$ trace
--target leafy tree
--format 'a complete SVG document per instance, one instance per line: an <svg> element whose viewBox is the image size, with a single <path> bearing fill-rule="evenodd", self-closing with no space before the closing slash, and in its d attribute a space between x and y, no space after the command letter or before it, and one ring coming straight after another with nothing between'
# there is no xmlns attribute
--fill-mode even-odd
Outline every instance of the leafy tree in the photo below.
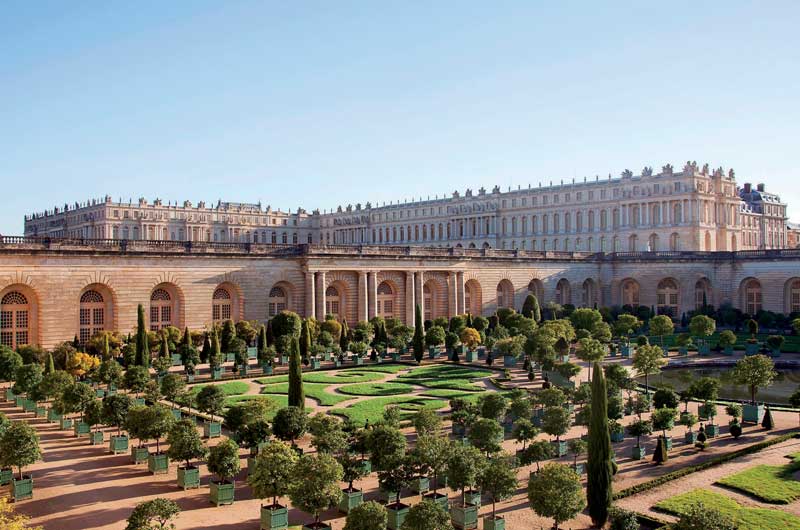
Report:
<svg viewBox="0 0 800 530"><path fill-rule="evenodd" d="M677 415L677 410L673 408L662 407L655 410L653 413L651 418L654 430L661 430L664 437L667 436L666 431L672 429L674 426L675 419Z"/></svg>
<svg viewBox="0 0 800 530"><path fill-rule="evenodd" d="M7 381L11 381L14 379L17 369L23 365L22 357L15 351L5 346L0 346L0 380Z"/></svg>
<svg viewBox="0 0 800 530"><path fill-rule="evenodd" d="M713 334L716 328L716 322L711 318L705 315L695 315L691 320L689 324L689 330L692 336L697 337L704 341L704 338Z"/></svg>
<svg viewBox="0 0 800 530"><path fill-rule="evenodd" d="M294 446L294 440L300 437L306 432L308 420L308 416L304 410L297 407L290 406L280 409L275 415L273 421L273 432L275 436L284 441L290 441Z"/></svg>
<svg viewBox="0 0 800 530"><path fill-rule="evenodd" d="M383 424L378 424L370 432L367 444L371 457L371 462L373 467L376 471L387 470L401 458L405 455L407 444L406 438L400 430L394 427Z"/></svg>
<svg viewBox="0 0 800 530"><path fill-rule="evenodd" d="M187 469L191 467L191 460L203 459L207 456L208 451L201 438L194 423L188 420L183 420L173 424L167 436L167 442L169 446L167 453L170 459L174 461L185 461Z"/></svg>
<svg viewBox="0 0 800 530"><path fill-rule="evenodd" d="M173 500L161 498L156 498L151 500L142 502L137 504L127 521L128 524L125 530L170 530L175 528L175 525L171 522L181 511L177 503Z"/></svg>
<svg viewBox="0 0 800 530"><path fill-rule="evenodd" d="M573 518L586 507L586 500L583 493L579 475L567 465L551 463L546 465L537 473L530 477L527 490L529 503L534 512L543 517L548 517L554 519L554 530L558 530L560 524Z"/></svg>
<svg viewBox="0 0 800 530"><path fill-rule="evenodd" d="M174 417L169 409L160 403L156 403L148 408L147 406L144 421L145 439L155 439L157 444L156 452L160 455L160 441L170 430L175 422Z"/></svg>
<svg viewBox="0 0 800 530"><path fill-rule="evenodd" d="M560 436L566 434L571 424L569 412L560 406L553 406L545 408L544 415L542 421L542 431L552 436L556 436L556 441L560 441Z"/></svg>
<svg viewBox="0 0 800 530"><path fill-rule="evenodd" d="M638 348L634 354L632 362L633 367L639 376L644 376L645 380L646 392L649 396L649 386L648 381L650 375L659 374L661 369L667 362L663 355L663 351L660 347L652 345L646 345Z"/></svg>
<svg viewBox="0 0 800 530"><path fill-rule="evenodd" d="M585 330L591 333L602 321L602 315L598 310L589 308L578 308L570 314L569 319L575 330Z"/></svg>
<svg viewBox="0 0 800 530"><path fill-rule="evenodd" d="M150 356L149 343L144 308L142 304L139 304L137 308L137 317L136 346L135 365L147 368L150 364Z"/></svg>
<svg viewBox="0 0 800 530"><path fill-rule="evenodd" d="M434 325L429 328L426 333L425 338L425 342L428 347L434 346L438 346L445 343L446 338L446 334L444 328Z"/></svg>
<svg viewBox="0 0 800 530"><path fill-rule="evenodd" d="M173 403L173 409L174 407L174 403L186 392L186 382L179 374L167 374L161 381L160 389L161 393L165 398Z"/></svg>
<svg viewBox="0 0 800 530"><path fill-rule="evenodd" d="M215 416L220 416L223 410L225 397L224 391L217 385L206 385L197 393L197 407L200 411L208 414L211 416L211 420L214 421Z"/></svg>
<svg viewBox="0 0 800 530"><path fill-rule="evenodd" d="M271 429L269 424L266 419L257 419L246 423L236 432L236 438L239 443L250 449L251 456L257 453L259 445L269 440Z"/></svg>
<svg viewBox="0 0 800 530"><path fill-rule="evenodd" d="M267 445L256 458L254 469L248 473L248 483L252 489L254 495L260 499L272 497L272 504L270 508L279 508L278 498L288 494L291 485L295 477L295 467L298 460L297 453L285 443L278 442Z"/></svg>
<svg viewBox="0 0 800 530"><path fill-rule="evenodd" d="M335 417L324 413L318 413L308 420L308 429L312 436L312 446L316 448L319 453L335 454L344 451L347 447L348 441L347 436L342 427L342 422Z"/></svg>
<svg viewBox="0 0 800 530"><path fill-rule="evenodd" d="M736 530L738 527L732 519L715 508L710 506L706 506L702 502L697 503L692 503L685 509L676 523L672 525L672 530Z"/></svg>
<svg viewBox="0 0 800 530"><path fill-rule="evenodd" d="M237 441L240 440L239 435L242 430L248 425L258 421L266 421L273 407L273 402L267 399L259 398L235 404L227 409L225 413L225 422L230 430L236 433Z"/></svg>
<svg viewBox="0 0 800 530"><path fill-rule="evenodd" d="M594 525L602 527L608 519L608 512L611 506L613 497L613 476L612 459L613 455L608 428L607 399L606 381L598 362L593 365L592 397L589 430L587 469L587 497L590 516Z"/></svg>
<svg viewBox="0 0 800 530"><path fill-rule="evenodd" d="M85 409L88 404L95 399L95 394L91 387L84 383L75 383L64 389L62 395L57 400L59 404L59 409L65 414L80 413L82 418Z"/></svg>
<svg viewBox="0 0 800 530"><path fill-rule="evenodd" d="M142 392L144 391L146 385L150 379L150 375L148 369L140 365L136 365L130 367L127 369L123 378L123 386L138 396Z"/></svg>
<svg viewBox="0 0 800 530"><path fill-rule="evenodd" d="M445 509L435 502L428 500L424 500L410 508L399 530L452 530L453 526L450 520L450 516Z"/></svg>
<svg viewBox="0 0 800 530"><path fill-rule="evenodd" d="M676 409L679 404L679 397L671 388L665 387L661 387L656 390L653 395L653 403L655 408L658 409L664 407Z"/></svg>
<svg viewBox="0 0 800 530"><path fill-rule="evenodd" d="M301 361L298 340L294 337L291 342L289 360L289 377L288 400L289 405L303 410L305 406L305 396L303 386Z"/></svg>
<svg viewBox="0 0 800 530"><path fill-rule="evenodd" d="M301 332L302 320L300 316L293 312L285 310L274 317L270 322L274 336L276 339L282 336L289 336L299 338ZM280 353L284 353L282 350Z"/></svg>
<svg viewBox="0 0 800 530"><path fill-rule="evenodd" d="M523 316L533 319L536 323L541 322L541 310L540 305L537 298L534 294L530 293L526 296L521 312Z"/></svg>
<svg viewBox="0 0 800 530"><path fill-rule="evenodd" d="M12 422L0 437L0 468L10 468L15 467L18 469L19 479L23 479L23 468L33 464L42 458L42 453L39 444L39 436L35 429L27 423L22 421Z"/></svg>
<svg viewBox="0 0 800 530"><path fill-rule="evenodd" d="M528 442L536 438L539 432L538 428L534 426L532 422L525 417L522 418L515 421L513 431L513 437L517 442L522 444L522 451L525 451Z"/></svg>
<svg viewBox="0 0 800 530"><path fill-rule="evenodd" d="M517 485L515 460L511 455L503 454L489 460L476 476L476 483L481 491L490 496L492 504L492 518L496 518L496 501L510 498L516 493Z"/></svg>
<svg viewBox="0 0 800 530"><path fill-rule="evenodd" d="M421 407L413 417L413 424L415 429L420 436L427 434L436 434L441 428L442 420L438 414L434 409L427 407Z"/></svg>
<svg viewBox="0 0 800 530"><path fill-rule="evenodd" d="M348 514L345 523L344 530L373 530L386 529L388 522L388 515L386 510L383 505L375 501L367 501L352 509Z"/></svg>
<svg viewBox="0 0 800 530"><path fill-rule="evenodd" d="M461 491L461 506L466 506L465 494L467 489L474 487L477 481L478 477L482 472L487 460L484 458L476 447L454 444L451 451L447 466L447 472L448 486L455 491Z"/></svg>
<svg viewBox="0 0 800 530"><path fill-rule="evenodd" d="M38 364L26 364L17 368L15 375L15 383L12 390L17 394L30 394L43 379L44 373L42 366Z"/></svg>
<svg viewBox="0 0 800 530"><path fill-rule="evenodd" d="M103 406L101 401L97 400L91 400L86 406L84 410L84 421L92 428L102 423L103 417Z"/></svg>
<svg viewBox="0 0 800 530"><path fill-rule="evenodd" d="M610 525L609 530L640 530L640 525L635 512L628 511L617 507L612 507L609 512Z"/></svg>
<svg viewBox="0 0 800 530"><path fill-rule="evenodd" d="M628 434L637 438L636 448L641 446L640 440L641 436L645 436L652 433L652 425L650 421L638 419L633 422L627 426Z"/></svg>
<svg viewBox="0 0 800 530"><path fill-rule="evenodd" d="M470 350L474 350L481 342L481 337L479 332L475 329L471 327L465 327L461 332L459 338L461 342L465 346Z"/></svg>
<svg viewBox="0 0 800 530"><path fill-rule="evenodd" d="M584 338L579 340L580 347L577 352L578 357L585 362L593 363L602 361L606 354L606 347L598 340L591 338Z"/></svg>
<svg viewBox="0 0 800 530"><path fill-rule="evenodd" d="M613 326L615 334L620 337L628 337L642 326L642 321L633 315L627 314L620 314Z"/></svg>
<svg viewBox="0 0 800 530"><path fill-rule="evenodd" d="M102 411L103 423L112 426L117 427L117 435L121 435L121 430L126 421L129 411L133 405L133 401L128 395L122 394L117 394L103 398L102 403L103 406Z"/></svg>
<svg viewBox="0 0 800 530"><path fill-rule="evenodd" d="M294 467L294 480L289 487L289 493L293 506L305 512L313 515L316 523L320 522L320 512L338 503L342 494L337 483L342 480L343 472L341 465L330 455L321 454L319 455L302 455Z"/></svg>
<svg viewBox="0 0 800 530"><path fill-rule="evenodd" d="M738 384L745 385L749 388L751 396L751 401L754 405L756 402L755 396L759 388L769 386L777 375L774 369L774 363L769 357L759 354L760 355L747 356L742 358L737 362L732 374L734 381Z"/></svg>
<svg viewBox="0 0 800 530"><path fill-rule="evenodd" d="M549 442L544 440L534 440L523 452L520 459L521 465L528 465L535 462L537 467L537 473L540 469L539 462L552 457L554 453L553 445Z"/></svg>
<svg viewBox="0 0 800 530"><path fill-rule="evenodd" d="M481 418L473 423L468 433L468 438L471 444L476 448L485 452L487 456L500 451L503 438L503 428L496 420L487 418Z"/></svg>
<svg viewBox="0 0 800 530"><path fill-rule="evenodd" d="M219 482L225 482L233 478L240 470L240 460L238 452L238 447L234 441L230 439L226 439L210 449L208 457L208 470L219 478Z"/></svg>
<svg viewBox="0 0 800 530"><path fill-rule="evenodd" d="M483 394L480 403L480 413L483 418L495 420L500 420L504 415L507 409L508 405L506 398L500 393L493 392L491 393Z"/></svg>
<svg viewBox="0 0 800 530"><path fill-rule="evenodd" d="M422 361L424 354L424 333L421 310L418 303L415 308L415 325L413 339L413 347L415 360L419 363Z"/></svg>
<svg viewBox="0 0 800 530"><path fill-rule="evenodd" d="M737 338L734 332L729 330L723 330L719 335L718 341L720 346L725 347L731 347L735 345Z"/></svg>
<svg viewBox="0 0 800 530"><path fill-rule="evenodd" d="M650 333L659 337L662 348L664 347L664 336L671 335L674 331L674 324L671 318L666 315L659 315L652 318L649 322Z"/></svg>
<svg viewBox="0 0 800 530"><path fill-rule="evenodd" d="M447 438L436 436L429 434L422 434L418 439L415 447L413 451L414 460L418 463L422 474L431 474L434 480L434 486L433 490L434 496L437 494L438 482L437 478L446 472L450 454L452 450L452 444Z"/></svg>

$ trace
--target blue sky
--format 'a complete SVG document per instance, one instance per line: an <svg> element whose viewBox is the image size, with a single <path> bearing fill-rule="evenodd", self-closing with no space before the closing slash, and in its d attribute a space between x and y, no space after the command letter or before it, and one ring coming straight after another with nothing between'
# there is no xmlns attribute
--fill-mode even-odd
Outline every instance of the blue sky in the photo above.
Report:
<svg viewBox="0 0 800 530"><path fill-rule="evenodd" d="M800 2L574 2L205 2L65 2L3 1L0 9L0 175L6 195L0 213L0 234L21 234L23 214L108 193L115 198L262 202L277 208L331 209L341 204L400 200L498 184L503 187L582 178L691 160L734 168L739 181L763 182L790 204L790 217L800 221L800 57Z"/></svg>

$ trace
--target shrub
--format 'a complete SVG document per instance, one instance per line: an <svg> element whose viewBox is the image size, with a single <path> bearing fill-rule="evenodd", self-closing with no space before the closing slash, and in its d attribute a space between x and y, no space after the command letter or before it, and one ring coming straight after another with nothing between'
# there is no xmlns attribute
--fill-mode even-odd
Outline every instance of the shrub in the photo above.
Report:
<svg viewBox="0 0 800 530"><path fill-rule="evenodd" d="M351 510L348 514L345 523L344 530L367 530L386 529L388 522L388 515L384 506L375 501L367 501Z"/></svg>
<svg viewBox="0 0 800 530"><path fill-rule="evenodd" d="M694 503L687 507L685 512L681 514L678 522L671 526L673 530L736 530L737 526L732 519L715 508L706 506L702 503Z"/></svg>
<svg viewBox="0 0 800 530"><path fill-rule="evenodd" d="M527 490L529 504L535 513L543 517L553 518L556 529L561 522L572 519L586 507L586 503L579 475L571 468L562 464L551 463L544 466L540 471L529 478Z"/></svg>
<svg viewBox="0 0 800 530"><path fill-rule="evenodd" d="M154 530L174 528L171 522L180 512L180 508L176 502L168 499L160 498L156 498L151 500L142 502L137 504L127 521L128 524L125 530Z"/></svg>
<svg viewBox="0 0 800 530"><path fill-rule="evenodd" d="M217 476L220 480L220 482L224 482L235 476L240 471L240 461L238 451L238 447L233 440L226 439L210 449L209 453L207 466L209 471Z"/></svg>
<svg viewBox="0 0 800 530"><path fill-rule="evenodd" d="M15 467L18 469L20 481L23 479L23 468L36 462L42 458L42 453L39 444L39 436L35 429L26 422L18 421L13 423L0 435L0 468L10 468Z"/></svg>
<svg viewBox="0 0 800 530"><path fill-rule="evenodd" d="M452 530L453 527L450 520L450 516L446 510L438 504L430 500L424 500L410 508L401 526L401 530Z"/></svg>
<svg viewBox="0 0 800 530"><path fill-rule="evenodd" d="M636 514L633 512L616 507L612 507L609 512L610 525L609 530L639 530L640 526Z"/></svg>
<svg viewBox="0 0 800 530"><path fill-rule="evenodd" d="M249 470L247 480L255 496L260 499L273 497L272 507L279 507L278 498L287 494L294 477L295 468L298 458L297 453L285 443L277 442L266 446L256 458L254 470Z"/></svg>
<svg viewBox="0 0 800 530"><path fill-rule="evenodd" d="M302 455L294 467L294 479L289 488L289 493L293 506L305 512L313 515L316 523L319 523L321 512L339 502L342 494L338 484L343 479L343 471L341 466L332 456L325 454L318 455Z"/></svg>
<svg viewBox="0 0 800 530"><path fill-rule="evenodd" d="M294 444L294 440L302 436L306 431L308 418L306 413L301 409L292 406L279 409L273 420L273 432L275 436L284 441L288 441Z"/></svg>
<svg viewBox="0 0 800 530"><path fill-rule="evenodd" d="M201 438L194 423L188 420L183 420L173 425L167 437L167 442L169 446L167 453L170 459L174 461L185 461L188 469L191 465L191 460L204 458L208 451Z"/></svg>

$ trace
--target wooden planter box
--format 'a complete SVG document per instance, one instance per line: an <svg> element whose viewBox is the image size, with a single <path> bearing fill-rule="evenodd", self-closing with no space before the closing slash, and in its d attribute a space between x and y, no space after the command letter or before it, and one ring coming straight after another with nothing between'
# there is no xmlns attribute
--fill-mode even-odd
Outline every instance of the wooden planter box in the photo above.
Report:
<svg viewBox="0 0 800 530"><path fill-rule="evenodd" d="M15 393L14 398L15 406L19 408L23 408L23 403L24 405L25 400L24 396L16 395Z"/></svg>
<svg viewBox="0 0 800 530"><path fill-rule="evenodd" d="M0 469L0 486L4 486L12 482L13 474L13 469L9 468Z"/></svg>
<svg viewBox="0 0 800 530"><path fill-rule="evenodd" d="M288 511L286 507L279 505L261 506L260 519L260 530L286 530L288 527Z"/></svg>
<svg viewBox="0 0 800 530"><path fill-rule="evenodd" d="M149 457L149 451L147 447L132 447L131 450L132 462L135 464L140 464L148 461Z"/></svg>
<svg viewBox="0 0 800 530"><path fill-rule="evenodd" d="M723 355L728 356L733 356L734 352L733 346L725 346L723 350Z"/></svg>
<svg viewBox="0 0 800 530"><path fill-rule="evenodd" d="M71 429L73 424L72 419L68 418L61 417L59 421L60 426L60 430L67 430Z"/></svg>
<svg viewBox="0 0 800 530"><path fill-rule="evenodd" d="M749 342L745 344L745 351L746 355L757 355L760 349L760 344L758 343L749 343Z"/></svg>
<svg viewBox="0 0 800 530"><path fill-rule="evenodd" d="M694 445L697 440L697 432L692 431L690 432L686 432L684 436L685 443L689 445Z"/></svg>
<svg viewBox="0 0 800 530"><path fill-rule="evenodd" d="M634 460L640 460L644 458L646 454L646 449L642 446L633 446L631 449L631 458Z"/></svg>
<svg viewBox="0 0 800 530"><path fill-rule="evenodd" d="M11 496L14 502L26 499L29 499L33 497L33 489L34 485L32 476L25 474L21 480L16 479L12 479L11 486Z"/></svg>
<svg viewBox="0 0 800 530"><path fill-rule="evenodd" d="M129 444L129 439L127 435L113 435L110 437L109 448L109 452L114 454L118 454L127 453Z"/></svg>
<svg viewBox="0 0 800 530"><path fill-rule="evenodd" d="M145 406L146 404L145 398L141 397L136 397L138 398L134 398L133 402L135 406Z"/></svg>
<svg viewBox="0 0 800 530"><path fill-rule="evenodd" d="M210 485L210 502L216 505L216 506L234 504L235 488L235 484L232 482L219 482L211 480Z"/></svg>
<svg viewBox="0 0 800 530"><path fill-rule="evenodd" d="M393 503L386 506L388 518L388 523L387 528L391 530L400 530L401 527L409 511L409 506L402 503Z"/></svg>
<svg viewBox="0 0 800 530"><path fill-rule="evenodd" d="M103 445L104 441L104 433L101 431L94 431L89 434L90 445Z"/></svg>
<svg viewBox="0 0 800 530"><path fill-rule="evenodd" d="M90 431L90 426L86 423L82 421L78 421L74 423L73 430L75 437L87 436Z"/></svg>
<svg viewBox="0 0 800 530"><path fill-rule="evenodd" d="M399 353L392 353L391 356L392 361L397 362L401 360L401 354Z"/></svg>
<svg viewBox="0 0 800 530"><path fill-rule="evenodd" d="M287 355L281 355L279 359L280 359L280 364L283 365L287 364L289 363L289 359Z"/></svg>
<svg viewBox="0 0 800 530"><path fill-rule="evenodd" d="M553 445L554 456L558 458L565 456L567 453L567 441L554 441L550 443Z"/></svg>
<svg viewBox="0 0 800 530"><path fill-rule="evenodd" d="M624 439L624 432L612 432L611 431L610 436L612 442L622 442Z"/></svg>
<svg viewBox="0 0 800 530"><path fill-rule="evenodd" d="M705 429L705 430L707 437L712 438L719 436L720 432L720 428L719 425L713 424L706 424Z"/></svg>
<svg viewBox="0 0 800 530"><path fill-rule="evenodd" d="M362 458L360 461L360 466L364 473L367 474L371 473L372 469L370 460L366 458Z"/></svg>
<svg viewBox="0 0 800 530"><path fill-rule="evenodd" d="M743 404L743 411L742 422L756 423L760 423L763 419L765 409L763 405Z"/></svg>
<svg viewBox="0 0 800 530"><path fill-rule="evenodd" d="M205 438L215 438L221 436L221 427L222 429L221 423L217 422L207 422L203 424L204 434Z"/></svg>
<svg viewBox="0 0 800 530"><path fill-rule="evenodd" d="M506 368L511 368L516 366L517 364L517 358L513 356L503 356L503 366Z"/></svg>
<svg viewBox="0 0 800 530"><path fill-rule="evenodd" d="M182 364L182 360L180 355L178 354L171 354L172 367L173 366L178 366Z"/></svg>
<svg viewBox="0 0 800 530"><path fill-rule="evenodd" d="M423 496L424 499L432 502L439 505L446 510L448 509L448 495L441 493L437 493L435 494L431 492L424 495Z"/></svg>
<svg viewBox="0 0 800 530"><path fill-rule="evenodd" d="M195 374L193 373L191 374L186 374L186 379L188 383L193 383L195 379Z"/></svg>
<svg viewBox="0 0 800 530"><path fill-rule="evenodd" d="M216 368L211 370L211 374L212 380L221 380L222 378L222 369L220 368Z"/></svg>
<svg viewBox="0 0 800 530"><path fill-rule="evenodd" d="M716 405L710 404L701 404L698 408L698 415L699 419L704 421L708 420L709 416L709 411Z"/></svg>
<svg viewBox="0 0 800 530"><path fill-rule="evenodd" d="M263 375L272 375L273 373L273 366L269 364L264 363L263 365L262 363L262 369Z"/></svg>
<svg viewBox="0 0 800 530"><path fill-rule="evenodd" d="M344 489L342 492L342 496L338 505L338 511L345 514L349 514L352 509L362 504L363 502L363 491L358 489L351 491Z"/></svg>
<svg viewBox="0 0 800 530"><path fill-rule="evenodd" d="M621 356L625 358L628 358L632 356L634 348L632 345L621 345L620 348Z"/></svg>
<svg viewBox="0 0 800 530"><path fill-rule="evenodd" d="M178 487L185 489L183 490L192 489L199 489L200 483L199 468L194 466L188 467L182 466L178 467L177 474Z"/></svg>
<svg viewBox="0 0 800 530"><path fill-rule="evenodd" d="M378 497L380 502L385 504L394 503L397 498L397 492L384 489L383 487L379 487Z"/></svg>
<svg viewBox="0 0 800 530"><path fill-rule="evenodd" d="M43 406L37 406L35 411L37 419L38 418L46 418L47 414L47 409Z"/></svg>
<svg viewBox="0 0 800 530"><path fill-rule="evenodd" d="M320 369L321 365L321 363L319 359L311 359L310 362L311 369L317 370Z"/></svg>
<svg viewBox="0 0 800 530"><path fill-rule="evenodd" d="M95 389L95 395L96 397L101 399L105 397L106 393L105 389L100 388L96 388L98 389Z"/></svg>
<svg viewBox="0 0 800 530"><path fill-rule="evenodd" d="M171 412L173 416L173 417L176 421L180 421L182 418L182 414L180 410L178 409L173 408L172 410L171 408Z"/></svg>
<svg viewBox="0 0 800 530"><path fill-rule="evenodd" d="M235 360L235 353L229 352L228 352L224 354L225 356L225 362L234 362Z"/></svg>
<svg viewBox="0 0 800 530"><path fill-rule="evenodd" d="M472 505L480 509L482 500L482 493L478 490L467 490L465 493L465 499L467 504Z"/></svg>
<svg viewBox="0 0 800 530"><path fill-rule="evenodd" d="M247 350L247 355L248 359L252 360L257 358L257 355L258 351L256 347L248 347Z"/></svg>
<svg viewBox="0 0 800 530"><path fill-rule="evenodd" d="M469 363L473 362L476 360L476 356L474 351L470 350L465 353L465 361Z"/></svg>
<svg viewBox="0 0 800 530"><path fill-rule="evenodd" d="M452 523L454 527L460 530L475 529L477 528L478 512L478 507L471 505L461 506L457 504L452 506L450 510Z"/></svg>
<svg viewBox="0 0 800 530"><path fill-rule="evenodd" d="M430 482L429 478L425 477L421 477L411 482L410 487L411 491L415 493L420 494L428 492L430 488Z"/></svg>
<svg viewBox="0 0 800 530"><path fill-rule="evenodd" d="M4 389L4 400L7 401L14 401L15 395L11 387L8 387Z"/></svg>
<svg viewBox="0 0 800 530"><path fill-rule="evenodd" d="M23 410L26 412L33 412L35 413L37 406L36 402L30 399L25 399L23 403Z"/></svg>
<svg viewBox="0 0 800 530"><path fill-rule="evenodd" d="M148 460L148 471L155 475L158 474L164 474L168 473L169 469L169 460L168 456L164 453L155 453L149 455Z"/></svg>
<svg viewBox="0 0 800 530"><path fill-rule="evenodd" d="M488 515L483 518L483 530L505 530L505 520L501 517L495 517Z"/></svg>
<svg viewBox="0 0 800 530"><path fill-rule="evenodd" d="M670 451L673 447L673 440L671 436L667 436L665 437L664 438L667 451Z"/></svg>

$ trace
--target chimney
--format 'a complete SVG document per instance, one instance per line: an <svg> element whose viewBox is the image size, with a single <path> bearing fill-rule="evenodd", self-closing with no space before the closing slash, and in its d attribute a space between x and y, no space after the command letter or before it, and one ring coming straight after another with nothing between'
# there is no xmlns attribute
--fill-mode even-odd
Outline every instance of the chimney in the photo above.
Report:
<svg viewBox="0 0 800 530"><path fill-rule="evenodd" d="M765 190L765 186L764 183L758 183L757 186L757 191L762 192L766 191Z"/></svg>
<svg viewBox="0 0 800 530"><path fill-rule="evenodd" d="M752 187L751 183L747 182L745 183L744 184L744 192L747 193L751 193L752 189Z"/></svg>

